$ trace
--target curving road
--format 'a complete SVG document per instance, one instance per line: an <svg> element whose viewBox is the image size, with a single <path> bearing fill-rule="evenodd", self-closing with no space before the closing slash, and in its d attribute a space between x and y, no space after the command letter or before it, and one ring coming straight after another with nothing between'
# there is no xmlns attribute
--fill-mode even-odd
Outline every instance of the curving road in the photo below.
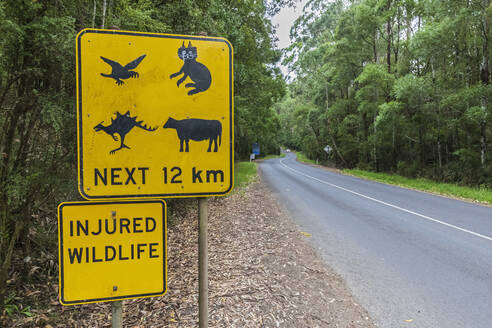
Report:
<svg viewBox="0 0 492 328"><path fill-rule="evenodd" d="M331 172L296 162L294 154L288 153L286 158L266 160L259 167L264 180L290 212L301 230L313 234L309 239L329 265L343 277L352 292L369 312L380 328L414 327L451 328L492 328L492 208L364 180Z"/></svg>

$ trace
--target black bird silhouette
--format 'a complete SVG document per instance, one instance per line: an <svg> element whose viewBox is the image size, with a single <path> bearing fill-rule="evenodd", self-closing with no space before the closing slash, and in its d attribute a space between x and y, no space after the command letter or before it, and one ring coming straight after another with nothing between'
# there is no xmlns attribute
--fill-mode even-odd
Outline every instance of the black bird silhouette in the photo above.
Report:
<svg viewBox="0 0 492 328"><path fill-rule="evenodd" d="M139 64L146 56L146 53L131 62L123 66L117 62L114 61L101 56L99 57L113 68L111 74L107 74L101 73L101 76L108 77L112 78L116 80L116 84L121 85L125 83L121 79L136 78L140 77L139 76L138 72L130 71L136 68Z"/></svg>
<svg viewBox="0 0 492 328"><path fill-rule="evenodd" d="M118 141L118 137L114 134L119 134L121 141L120 147L110 151L110 154L113 154L117 151L123 148L131 148L124 144L124 139L127 133L134 127L138 127L142 129L150 132L155 131L157 128L146 127L148 126L146 124L142 125L143 121L136 121L137 116L131 118L129 110L124 114L116 113L116 119L111 119L112 123L108 126L103 126L102 122L95 126L94 129L97 132L102 130L112 137L116 141Z"/></svg>

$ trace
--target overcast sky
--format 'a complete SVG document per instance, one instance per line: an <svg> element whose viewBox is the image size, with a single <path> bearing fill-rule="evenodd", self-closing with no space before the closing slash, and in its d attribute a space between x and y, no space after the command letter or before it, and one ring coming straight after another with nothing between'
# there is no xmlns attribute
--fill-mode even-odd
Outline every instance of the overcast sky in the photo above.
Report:
<svg viewBox="0 0 492 328"><path fill-rule="evenodd" d="M290 30L295 20L302 14L302 10L307 1L308 0L301 0L297 2L296 8L283 8L279 13L279 14L273 17L272 21L274 25L278 25L277 28L277 36L279 40L277 45L280 49L288 47L291 43L289 38ZM287 75L287 68L280 66L284 75Z"/></svg>

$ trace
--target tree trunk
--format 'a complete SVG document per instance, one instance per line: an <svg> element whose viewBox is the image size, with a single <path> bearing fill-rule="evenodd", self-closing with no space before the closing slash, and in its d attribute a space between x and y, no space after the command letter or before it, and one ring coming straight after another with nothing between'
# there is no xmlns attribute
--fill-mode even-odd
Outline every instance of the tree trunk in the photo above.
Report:
<svg viewBox="0 0 492 328"><path fill-rule="evenodd" d="M440 138L441 130L441 110L440 105L439 105L436 100L437 114L437 149L438 165L440 173L438 174L441 174L442 166L442 159L441 140L441 136ZM432 79L432 83L434 91L434 96L436 93L436 78L435 69L432 60L431 61Z"/></svg>
<svg viewBox="0 0 492 328"><path fill-rule="evenodd" d="M483 120L480 125L480 130L481 136L480 140L481 148L481 164L482 168L485 168L486 160L486 146L487 142L486 137L486 122L487 121ZM482 100L482 108L486 108L487 102Z"/></svg>
<svg viewBox="0 0 492 328"><path fill-rule="evenodd" d="M386 57L388 73L391 73L391 53L392 33L392 25L391 18L388 18L387 25L387 53Z"/></svg>
<svg viewBox="0 0 492 328"><path fill-rule="evenodd" d="M335 150L337 154L345 165L346 167L347 165L347 164L343 157L339 151L338 147L337 146L334 138L332 134L331 136L331 140L332 140L333 147Z"/></svg>
<svg viewBox="0 0 492 328"><path fill-rule="evenodd" d="M9 177L11 173L11 161L13 158L13 147L16 129L18 125L19 117L18 111L21 105L18 104L7 117L5 123L6 130L4 131L2 151L3 156L1 165L0 166L0 186L6 186ZM9 209L9 200L6 188L0 187L0 262L4 261L7 257L7 245L13 224L9 217L10 212ZM0 281L0 287L4 282ZM0 279L2 279L2 275L0 273ZM1 302L0 306L4 304Z"/></svg>
<svg viewBox="0 0 492 328"><path fill-rule="evenodd" d="M367 115L364 111L362 114L362 118L364 137L364 143L368 143L369 129L368 123L367 120ZM365 163L369 163L370 161L370 157L367 147L364 147L364 151L363 155L364 157L363 159Z"/></svg>
<svg viewBox="0 0 492 328"><path fill-rule="evenodd" d="M31 74L20 74L15 95L17 102L15 106L8 111L5 116L5 123L6 130L2 138L2 162L0 166L0 235L1 241L0 254L0 313L4 312L1 309L4 305L4 300L8 276L15 247L25 223L25 221L12 217L12 208L10 208L10 197L3 186L6 186L10 177L15 174L27 172L25 162L26 156L26 150L29 145L28 137L33 131L24 131L29 128L26 124L28 113L34 108L39 108L36 103L38 97L32 92L37 86L37 81L35 75ZM33 41L32 33L29 31L20 47L25 54L18 62L13 64L18 71L23 72L35 66L33 58L30 54L35 52L36 46ZM41 11L38 15L45 15ZM17 139L21 142L17 146Z"/></svg>
<svg viewBox="0 0 492 328"><path fill-rule="evenodd" d="M411 27L413 18L407 10L406 11L406 41L408 42L410 39L412 34L411 31Z"/></svg>
<svg viewBox="0 0 492 328"><path fill-rule="evenodd" d="M92 24L92 28L95 28L95 24L96 14L97 3L96 0L94 0L93 5L93 9Z"/></svg>
<svg viewBox="0 0 492 328"><path fill-rule="evenodd" d="M103 1L103 5L102 18L101 29L104 29L105 25L105 21L107 5L107 0L105 0Z"/></svg>
<svg viewBox="0 0 492 328"><path fill-rule="evenodd" d="M424 138L423 140L424 132L422 127L422 123L420 123L419 126L419 135L418 139L419 155L419 168L424 168L425 166L425 161L424 142Z"/></svg>
<svg viewBox="0 0 492 328"><path fill-rule="evenodd" d="M0 313L3 313L4 301L6 293L6 289L8 274L10 267L15 244L19 237L21 231L23 227L23 220L17 220L15 226L14 232L11 236L6 254L0 267Z"/></svg>
<svg viewBox="0 0 492 328"><path fill-rule="evenodd" d="M418 56L416 61L417 67L417 76L418 76L422 75L420 73L420 61ZM417 23L418 21L417 26L417 33L420 30L421 18L419 14L418 18Z"/></svg>
<svg viewBox="0 0 492 328"><path fill-rule="evenodd" d="M375 115L374 118L373 123L374 133L373 152L374 161L375 169L376 172L379 172L379 165L377 157L377 132L376 121L377 115Z"/></svg>
<svg viewBox="0 0 492 328"><path fill-rule="evenodd" d="M439 106L438 104L437 123L437 149L438 161L439 173L441 176L442 168L442 155L441 138L440 133L441 135L441 110Z"/></svg>
<svg viewBox="0 0 492 328"><path fill-rule="evenodd" d="M395 74L397 73L398 65L398 59L400 42L401 22L401 15L400 6L398 7L397 22L397 27L396 42L396 46L394 46L394 53L395 59L394 57L395 69Z"/></svg>
<svg viewBox="0 0 492 328"><path fill-rule="evenodd" d="M374 58L374 62L377 64L379 60L378 56L377 45L378 38L378 34L377 30L375 31L373 47Z"/></svg>
<svg viewBox="0 0 492 328"><path fill-rule="evenodd" d="M395 119L393 119L392 128L392 166L395 171L397 167L397 159L398 155L397 153L396 134L396 126Z"/></svg>
<svg viewBox="0 0 492 328"><path fill-rule="evenodd" d="M490 0L483 0L483 7L485 11L483 14L482 28L483 38L483 48L482 61L480 69L480 75L481 81L483 85L489 85L489 49L488 44L490 24L490 20L486 10L488 9ZM481 138L480 136L481 152L481 164L482 168L485 168L486 160L486 147L487 143L486 136L486 119L488 103L488 96L484 93L481 97L482 120L480 123L480 130Z"/></svg>

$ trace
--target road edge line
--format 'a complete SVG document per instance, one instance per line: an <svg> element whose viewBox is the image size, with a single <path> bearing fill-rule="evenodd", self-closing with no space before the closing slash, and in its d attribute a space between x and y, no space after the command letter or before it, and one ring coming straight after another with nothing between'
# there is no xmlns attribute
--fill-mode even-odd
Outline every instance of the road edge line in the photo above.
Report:
<svg viewBox="0 0 492 328"><path fill-rule="evenodd" d="M487 236L455 225L451 224L445 222L410 210L388 203L374 198L351 190L331 183L311 176L302 172L292 168L282 162L286 159L281 159L280 164L286 168L295 172L301 175L330 186L353 194L395 209L411 214L430 221L458 230L489 241L492 241L492 237Z"/></svg>

